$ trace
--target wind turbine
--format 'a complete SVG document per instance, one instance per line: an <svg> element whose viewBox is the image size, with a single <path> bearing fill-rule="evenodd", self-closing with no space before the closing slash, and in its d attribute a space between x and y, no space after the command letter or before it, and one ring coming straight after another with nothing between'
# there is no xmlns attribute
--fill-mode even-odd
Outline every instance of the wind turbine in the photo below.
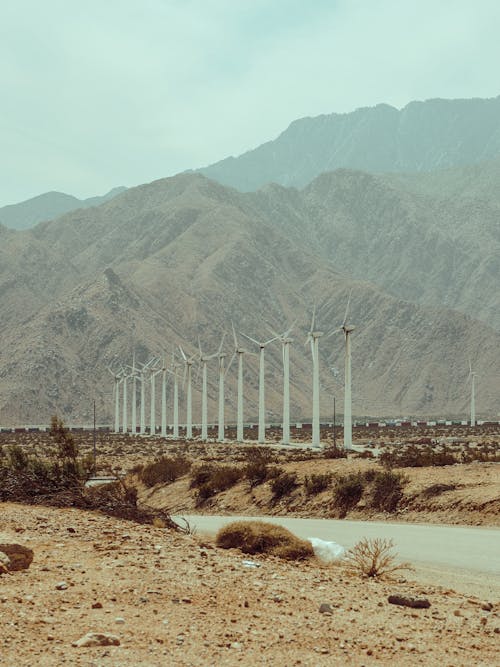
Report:
<svg viewBox="0 0 500 667"><path fill-rule="evenodd" d="M127 375L125 370L122 366L123 397L123 402L122 406L123 410L122 417L122 430L124 434L128 433L128 426L127 422L128 416L127 391L127 382L130 376L131 375Z"/></svg>
<svg viewBox="0 0 500 667"><path fill-rule="evenodd" d="M150 382L151 386L150 393L150 435L156 435L156 376L160 373L162 369L157 367L156 365L160 359L155 358L152 364L149 369L150 373Z"/></svg>
<svg viewBox="0 0 500 667"><path fill-rule="evenodd" d="M289 336L293 328L294 323L290 328L281 334L278 334L271 329L271 332L280 340L282 347L283 373L283 415L282 438L282 444L290 444L290 385L289 362L290 345L293 341Z"/></svg>
<svg viewBox="0 0 500 667"><path fill-rule="evenodd" d="M475 428L476 424L476 420L475 399L475 385L476 373L472 369L471 361L469 359L469 376L471 380L471 389L470 412L470 426Z"/></svg>
<svg viewBox="0 0 500 667"><path fill-rule="evenodd" d="M137 432L137 416L136 412L137 406L137 393L136 389L137 375L135 365L135 350L133 353L132 375L132 432L135 436Z"/></svg>
<svg viewBox="0 0 500 667"><path fill-rule="evenodd" d="M347 302L346 310L342 324L339 328L334 330L331 334L342 331L345 338L345 365L344 388L344 449L352 450L352 401L351 378L351 346L350 335L355 328L354 326L347 324L350 303L352 291L351 289Z"/></svg>
<svg viewBox="0 0 500 667"><path fill-rule="evenodd" d="M150 367L156 363L156 358L152 358L150 361L143 365L139 372L138 378L141 384L140 401L140 434L144 435L146 431L145 414L145 390L147 381L146 376L147 372L150 371Z"/></svg>
<svg viewBox="0 0 500 667"><path fill-rule="evenodd" d="M185 364L185 380L187 381L186 404L186 439L192 439L192 365L196 355L191 356L193 357L187 358L181 346L179 344L179 348Z"/></svg>
<svg viewBox="0 0 500 667"><path fill-rule="evenodd" d="M172 434L174 438L179 438L179 404L178 381L178 373L179 365L175 359L175 354L173 351L172 356L172 371L170 371L174 376L174 384L173 407L173 434Z"/></svg>
<svg viewBox="0 0 500 667"><path fill-rule="evenodd" d="M236 440L239 442L243 442L244 438L243 419L243 355L248 352L238 344L236 332L232 322L232 329L234 344L234 351L225 373L227 373L235 357L238 357L238 368L237 391L237 431Z"/></svg>
<svg viewBox="0 0 500 667"><path fill-rule="evenodd" d="M207 356L204 355L202 351L200 339L198 339L199 357L202 369L202 395L201 408L202 416L201 423L201 438L205 443L208 439L208 420L207 397L207 362L211 359L217 357L220 351L222 344L217 352Z"/></svg>
<svg viewBox="0 0 500 667"><path fill-rule="evenodd" d="M161 433L162 437L166 437L167 425L167 408L166 404L167 402L166 397L167 375L167 369L166 364L165 357L163 357L162 372L162 385L161 408Z"/></svg>
<svg viewBox="0 0 500 667"><path fill-rule="evenodd" d="M241 332L240 333L246 338L255 344L260 347L259 362L259 413L258 436L258 442L262 444L265 442L265 347L270 343L276 340L276 336L264 342L260 342Z"/></svg>
<svg viewBox="0 0 500 667"><path fill-rule="evenodd" d="M117 372L113 371L111 367L108 367L108 372L113 376L114 380L114 392L115 406L114 429L115 434L120 432L120 406L119 385L121 380L120 376Z"/></svg>
<svg viewBox="0 0 500 667"><path fill-rule="evenodd" d="M224 397L225 360L226 354L222 351L222 347L225 335L225 333L222 338L218 353L219 369L218 415L218 442L224 442L225 434L224 411L224 405L225 395Z"/></svg>
<svg viewBox="0 0 500 667"><path fill-rule="evenodd" d="M312 428L312 447L320 447L320 397L319 370L319 339L324 333L315 329L315 315L316 309L314 305L310 330L308 333L305 345L310 344L313 364L313 405Z"/></svg>

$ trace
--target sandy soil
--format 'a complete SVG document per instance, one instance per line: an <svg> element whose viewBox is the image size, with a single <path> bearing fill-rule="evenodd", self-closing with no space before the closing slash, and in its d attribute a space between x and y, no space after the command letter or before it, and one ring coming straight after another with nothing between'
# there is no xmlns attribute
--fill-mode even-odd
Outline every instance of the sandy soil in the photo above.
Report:
<svg viewBox="0 0 500 667"><path fill-rule="evenodd" d="M362 581L337 566L318 563L286 563L273 559L255 558L261 567L245 567L241 553L216 549L196 538L76 510L0 504L0 533L34 548L35 558L29 570L0 576L0 663L3 667L75 665L89 667L110 667L176 665L340 665L367 666L393 665L500 666L497 649L500 624L498 605L490 611L482 608L486 601L402 579L389 582ZM75 648L71 644L90 630L117 634L121 645L95 648ZM390 593L429 598L430 609L413 609L387 604ZM318 613L321 603L332 604L332 615Z"/></svg>

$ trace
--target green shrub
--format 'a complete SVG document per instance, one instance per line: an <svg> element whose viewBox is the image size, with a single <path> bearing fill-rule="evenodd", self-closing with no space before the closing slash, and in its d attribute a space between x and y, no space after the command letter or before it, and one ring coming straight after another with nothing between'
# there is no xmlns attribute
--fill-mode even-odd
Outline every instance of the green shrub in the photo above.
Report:
<svg viewBox="0 0 500 667"><path fill-rule="evenodd" d="M311 477L305 476L303 484L307 495L315 495L325 490L330 486L332 480L332 476L329 472L324 474L312 474Z"/></svg>

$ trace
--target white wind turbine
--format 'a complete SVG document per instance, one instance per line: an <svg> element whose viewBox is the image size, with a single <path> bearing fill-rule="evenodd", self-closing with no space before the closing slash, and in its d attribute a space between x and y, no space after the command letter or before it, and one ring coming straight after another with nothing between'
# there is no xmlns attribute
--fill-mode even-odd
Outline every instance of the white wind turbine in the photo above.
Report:
<svg viewBox="0 0 500 667"><path fill-rule="evenodd" d="M350 335L355 328L347 323L352 290L351 289L348 299L344 318L341 326L330 334L342 331L345 339L345 365L344 388L344 448L350 450L353 448L352 441L352 400L351 377L351 346Z"/></svg>
<svg viewBox="0 0 500 667"><path fill-rule="evenodd" d="M471 388L470 411L470 426L475 428L476 424L476 418L475 395L475 387L476 373L472 369L471 361L469 359L469 375L471 382Z"/></svg>
<svg viewBox="0 0 500 667"><path fill-rule="evenodd" d="M235 357L237 357L238 363L237 392L237 429L236 440L239 442L243 442L244 438L243 417L243 355L248 352L239 345L235 329L232 322L232 329L234 344L234 349L233 354L226 370L227 373Z"/></svg>
<svg viewBox="0 0 500 667"><path fill-rule="evenodd" d="M137 374L135 364L135 350L133 353L133 360L131 378L132 376L132 432L135 436L137 432L137 415L136 411L137 407Z"/></svg>
<svg viewBox="0 0 500 667"><path fill-rule="evenodd" d="M145 364L142 364L142 368L138 372L138 379L141 384L140 399L140 434L143 435L146 433L145 402L145 392L147 380L147 373L151 371L151 367L155 365L157 361L157 358L153 358Z"/></svg>
<svg viewBox="0 0 500 667"><path fill-rule="evenodd" d="M270 329L280 341L282 346L283 374L283 414L282 437L282 444L290 444L290 371L289 366L290 344L294 341L289 336L293 328L294 323L290 328L281 334L278 334Z"/></svg>
<svg viewBox="0 0 500 667"><path fill-rule="evenodd" d="M201 438L205 443L208 439L208 420L207 391L207 362L211 359L217 357L221 349L222 345L220 346L218 351L208 356L204 355L202 351L200 339L198 339L199 354L199 358L202 369L202 389L201 412L202 412L201 419Z"/></svg>
<svg viewBox="0 0 500 667"><path fill-rule="evenodd" d="M174 438L179 438L179 405L178 376L179 365L175 359L175 353L172 353L172 370L170 371L174 377L174 383L173 406L173 432L172 434Z"/></svg>
<svg viewBox="0 0 500 667"><path fill-rule="evenodd" d="M167 381L167 369L166 364L165 357L163 357L162 372L162 384L161 407L161 433L162 437L166 437L167 433L167 399L166 395Z"/></svg>
<svg viewBox="0 0 500 667"><path fill-rule="evenodd" d="M186 439L192 439L192 365L194 360L197 355L187 358L181 346L179 344L179 348L185 364L185 381L187 382L186 399Z"/></svg>
<svg viewBox="0 0 500 667"><path fill-rule="evenodd" d="M122 366L123 397L122 406L123 411L122 414L122 431L124 434L128 433L128 426L127 422L128 416L127 387L127 382L130 376L131 375L127 375L125 370Z"/></svg>
<svg viewBox="0 0 500 667"><path fill-rule="evenodd" d="M114 380L114 391L113 389L115 405L114 412L115 410L114 423L114 433L120 433L120 404L119 385L121 381L121 378L118 372L113 371L111 367L108 367L108 372L113 376Z"/></svg>
<svg viewBox="0 0 500 667"><path fill-rule="evenodd" d="M305 345L310 344L313 364L313 405L312 428L312 447L320 447L320 394L319 371L319 339L324 333L315 329L315 313L316 309L314 306L310 330L308 333Z"/></svg>
<svg viewBox="0 0 500 667"><path fill-rule="evenodd" d="M157 367L159 359L155 358L152 364L149 369L150 375L150 435L154 436L156 433L156 376L160 373L162 369Z"/></svg>
<svg viewBox="0 0 500 667"><path fill-rule="evenodd" d="M222 337L222 338L218 353L219 369L218 415L218 442L224 442L225 436L224 408L225 396L224 392L225 364L225 359L226 355L222 350L225 334Z"/></svg>
<svg viewBox="0 0 500 667"><path fill-rule="evenodd" d="M276 336L264 342L260 342L241 332L240 333L246 338L258 346L260 350L259 359L259 412L258 435L258 442L262 444L265 442L265 347L276 339Z"/></svg>

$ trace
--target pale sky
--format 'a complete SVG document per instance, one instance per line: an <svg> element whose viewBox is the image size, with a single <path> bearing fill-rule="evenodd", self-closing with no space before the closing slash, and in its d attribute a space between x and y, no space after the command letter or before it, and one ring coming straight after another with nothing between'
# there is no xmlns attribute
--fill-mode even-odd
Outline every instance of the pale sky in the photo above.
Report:
<svg viewBox="0 0 500 667"><path fill-rule="evenodd" d="M1 0L0 11L0 207L53 189L83 198L101 194L118 185L136 185L239 154L277 136L296 118L349 110L385 102L400 108L412 100L439 97L494 97L500 94L500 1L489 0L84 0Z"/></svg>

